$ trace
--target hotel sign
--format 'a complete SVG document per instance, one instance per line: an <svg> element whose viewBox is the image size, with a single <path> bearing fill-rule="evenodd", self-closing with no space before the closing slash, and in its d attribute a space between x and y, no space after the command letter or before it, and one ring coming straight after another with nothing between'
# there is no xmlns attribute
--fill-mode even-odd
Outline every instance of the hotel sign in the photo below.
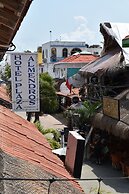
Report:
<svg viewBox="0 0 129 194"><path fill-rule="evenodd" d="M119 120L120 118L120 113L119 100L118 100L111 98L107 97L103 97L103 113L106 115Z"/></svg>
<svg viewBox="0 0 129 194"><path fill-rule="evenodd" d="M14 111L21 111L34 112L39 111L39 78L38 71L37 58L37 54L35 53L12 53L11 56L11 72L12 92L12 107Z"/></svg>

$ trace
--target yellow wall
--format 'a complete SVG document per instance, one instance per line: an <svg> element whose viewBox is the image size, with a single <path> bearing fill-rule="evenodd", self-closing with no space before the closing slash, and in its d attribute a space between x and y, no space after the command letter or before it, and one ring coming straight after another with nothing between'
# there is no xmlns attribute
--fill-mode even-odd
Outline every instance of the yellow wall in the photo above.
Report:
<svg viewBox="0 0 129 194"><path fill-rule="evenodd" d="M42 47L38 47L37 51L38 55L38 63L39 65L42 64Z"/></svg>

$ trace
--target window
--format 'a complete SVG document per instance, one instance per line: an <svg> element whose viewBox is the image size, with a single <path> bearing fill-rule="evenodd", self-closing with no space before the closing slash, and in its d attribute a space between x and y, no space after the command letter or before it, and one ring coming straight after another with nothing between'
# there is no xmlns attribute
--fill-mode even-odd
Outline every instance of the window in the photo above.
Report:
<svg viewBox="0 0 129 194"><path fill-rule="evenodd" d="M73 48L71 51L71 55L72 55L77 52L81 52L81 49L79 48Z"/></svg>
<svg viewBox="0 0 129 194"><path fill-rule="evenodd" d="M65 58L68 56L68 49L66 48L65 47L62 51L62 57Z"/></svg>
<svg viewBox="0 0 129 194"><path fill-rule="evenodd" d="M51 51L51 62L56 62L56 48L52 48Z"/></svg>
<svg viewBox="0 0 129 194"><path fill-rule="evenodd" d="M41 73L43 73L43 66L41 69Z"/></svg>
<svg viewBox="0 0 129 194"><path fill-rule="evenodd" d="M95 55L99 55L99 53L95 51L94 54Z"/></svg>
<svg viewBox="0 0 129 194"><path fill-rule="evenodd" d="M61 70L61 78L65 77L64 76L64 72L62 68Z"/></svg>
<svg viewBox="0 0 129 194"><path fill-rule="evenodd" d="M44 58L44 51L43 49L42 54L43 60Z"/></svg>

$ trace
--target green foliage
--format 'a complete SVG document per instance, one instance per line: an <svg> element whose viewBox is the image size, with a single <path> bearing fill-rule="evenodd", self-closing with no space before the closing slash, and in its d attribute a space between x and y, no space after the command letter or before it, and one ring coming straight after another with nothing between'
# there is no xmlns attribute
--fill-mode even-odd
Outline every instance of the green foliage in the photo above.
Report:
<svg viewBox="0 0 129 194"><path fill-rule="evenodd" d="M11 82L7 82L6 85L6 90L7 94L10 98L11 100L12 96L12 92L11 92L12 90L11 86Z"/></svg>
<svg viewBox="0 0 129 194"><path fill-rule="evenodd" d="M53 139L48 139L50 138L47 139L52 149L57 149L61 147L60 143Z"/></svg>
<svg viewBox="0 0 129 194"><path fill-rule="evenodd" d="M7 93L11 99L11 83L12 82L8 81L11 77L11 68L9 64L7 64L5 68L5 69L4 73L1 74L1 78L6 82L6 86L8 87L6 87Z"/></svg>
<svg viewBox="0 0 129 194"><path fill-rule="evenodd" d="M41 121L37 121L36 123L35 121L35 125L39 131L43 134L44 129L40 122Z"/></svg>
<svg viewBox="0 0 129 194"><path fill-rule="evenodd" d="M55 140L58 141L59 141L61 136L58 130L51 128L47 128L49 129L44 129L43 132L43 134L52 133L53 133L54 137Z"/></svg>
<svg viewBox="0 0 129 194"><path fill-rule="evenodd" d="M8 80L11 76L11 68L9 64L7 64L5 70L5 75Z"/></svg>
<svg viewBox="0 0 129 194"><path fill-rule="evenodd" d="M41 73L40 75L40 79L47 82L52 85L53 85L54 82L51 76L47 73Z"/></svg>
<svg viewBox="0 0 129 194"><path fill-rule="evenodd" d="M48 141L52 149L56 149L61 147L60 142L59 144L60 138L61 136L59 131L55 129L52 128L44 129L39 121L38 120L35 124L39 131L44 135L50 133L52 133L54 137L53 139L47 138Z"/></svg>
<svg viewBox="0 0 129 194"><path fill-rule="evenodd" d="M93 103L87 100L88 101L84 101L83 103L83 107L84 106L86 110L87 118L88 119L92 118L95 114L97 109L100 108L101 104L100 102L95 102Z"/></svg>
<svg viewBox="0 0 129 194"><path fill-rule="evenodd" d="M9 79L10 77L11 79L11 68L9 64L7 64L5 68L5 70L3 74L1 76L2 79L7 82Z"/></svg>
<svg viewBox="0 0 129 194"><path fill-rule="evenodd" d="M98 108L100 108L101 104L102 103L98 102L93 103L89 101L84 101L83 104L83 108L82 108L75 110L75 113L78 113L79 115L78 127L81 128L86 124L91 124L93 117L95 114Z"/></svg>
<svg viewBox="0 0 129 194"><path fill-rule="evenodd" d="M57 98L56 91L54 87L54 82L50 75L47 73L43 73L41 74L40 75L40 99L41 111L45 113L50 113L48 114L54 113L56 112L59 106L58 103Z"/></svg>

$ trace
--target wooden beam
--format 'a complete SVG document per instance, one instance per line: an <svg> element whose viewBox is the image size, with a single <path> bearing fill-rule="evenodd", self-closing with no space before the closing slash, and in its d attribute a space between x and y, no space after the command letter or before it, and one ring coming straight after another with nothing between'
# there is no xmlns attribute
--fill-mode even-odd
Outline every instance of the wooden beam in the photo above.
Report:
<svg viewBox="0 0 129 194"><path fill-rule="evenodd" d="M0 32L2 32L6 35L7 34L11 34L12 33L12 29L9 29L8 26L6 26L2 24L0 26Z"/></svg>
<svg viewBox="0 0 129 194"><path fill-rule="evenodd" d="M4 46L8 45L7 42L5 42L1 40L0 43L1 47L0 45L0 48L3 48L2 45ZM0 37L1 39L1 35Z"/></svg>
<svg viewBox="0 0 129 194"><path fill-rule="evenodd" d="M1 2L4 6L6 8L13 11L20 10L21 10L23 5L21 5L22 0L0 0L0 4Z"/></svg>
<svg viewBox="0 0 129 194"><path fill-rule="evenodd" d="M13 31L14 30L11 30L6 27L2 25L0 25L0 40L1 40L6 44L10 43L9 42L10 36L12 35ZM6 30L5 31L5 29L6 29Z"/></svg>
<svg viewBox="0 0 129 194"><path fill-rule="evenodd" d="M8 20L12 20L15 24L19 18L14 12L9 10L5 8L0 8L0 16L1 16L6 19Z"/></svg>
<svg viewBox="0 0 129 194"><path fill-rule="evenodd" d="M3 41L4 46L5 45L9 44L9 38L6 36L0 33L0 39L4 40Z"/></svg>
<svg viewBox="0 0 129 194"><path fill-rule="evenodd" d="M14 21L10 20L7 19L2 17L1 15L0 17L0 26L2 24L11 29L12 31L14 29L15 25Z"/></svg>

